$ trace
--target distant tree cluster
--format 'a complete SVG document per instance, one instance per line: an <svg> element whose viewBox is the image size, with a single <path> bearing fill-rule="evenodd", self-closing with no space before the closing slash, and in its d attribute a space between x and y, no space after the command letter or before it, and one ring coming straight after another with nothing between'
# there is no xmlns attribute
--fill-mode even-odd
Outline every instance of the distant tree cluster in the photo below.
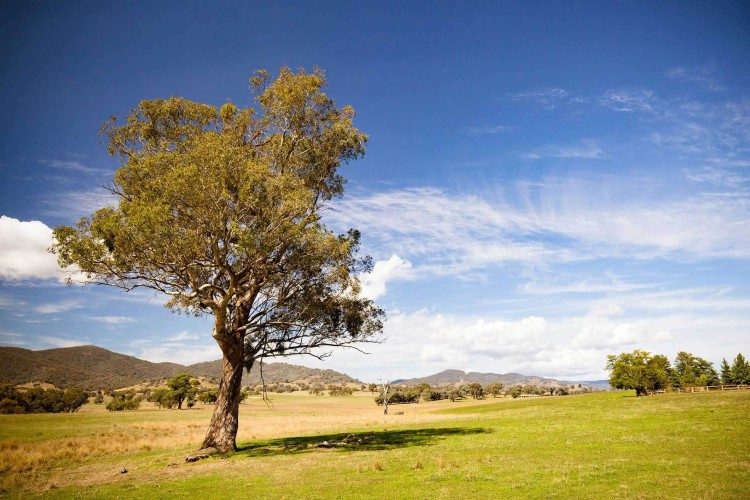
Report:
<svg viewBox="0 0 750 500"><path fill-rule="evenodd" d="M142 395L135 393L135 391L123 391L114 393L112 398L105 406L108 411L128 411L137 410L140 406L141 402L143 398Z"/></svg>
<svg viewBox="0 0 750 500"><path fill-rule="evenodd" d="M474 383L457 386L448 386L436 387L425 383L414 386L394 386L389 388L387 404L396 404L415 403L449 399L454 401L470 397L476 399L482 399L488 394L494 397L502 393L503 384L492 384L484 386L478 383ZM384 403L382 388L375 400L376 404L381 405Z"/></svg>
<svg viewBox="0 0 750 500"><path fill-rule="evenodd" d="M607 368L610 372L610 385L615 388L635 390L637 396L645 395L652 391L693 387L702 387L719 385L750 384L750 366L742 354L738 354L730 368L726 360L722 361L721 375L717 374L711 363L690 353L682 351L677 354L673 366L667 357L641 350L608 356Z"/></svg>
<svg viewBox="0 0 750 500"><path fill-rule="evenodd" d="M326 390L330 396L351 396L357 389L342 383L333 383L325 384L318 382L314 382L310 384L303 381L298 381L293 383L284 382L282 383L273 383L265 385L257 385L249 389L250 394L257 395L262 394L265 389L265 393L276 393L280 394L301 391L306 391L310 394L315 395L324 395Z"/></svg>
<svg viewBox="0 0 750 500"><path fill-rule="evenodd" d="M334 384L329 386L329 395L334 397L343 396L351 396L356 390L346 385L336 385Z"/></svg>
<svg viewBox="0 0 750 500"><path fill-rule="evenodd" d="M200 381L196 378L186 373L182 373L174 376L166 381L165 386L156 389L147 394L147 400L154 403L157 407L167 409L183 409L183 406L189 409L194 407L197 401L207 404L214 404L218 398L218 390L211 388L202 388Z"/></svg>
<svg viewBox="0 0 750 500"><path fill-rule="evenodd" d="M76 411L89 400L87 393L77 388L71 388L66 390L54 389L33 388L25 390L18 390L14 386L0 386L0 413L7 414L32 413L59 413Z"/></svg>

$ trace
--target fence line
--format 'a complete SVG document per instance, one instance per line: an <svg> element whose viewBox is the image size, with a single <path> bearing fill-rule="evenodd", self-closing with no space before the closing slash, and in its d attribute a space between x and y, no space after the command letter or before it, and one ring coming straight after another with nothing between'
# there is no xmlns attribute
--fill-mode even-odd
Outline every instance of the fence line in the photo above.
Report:
<svg viewBox="0 0 750 500"><path fill-rule="evenodd" d="M734 385L717 385L707 386L689 387L680 389L676 389L676 392L688 392L692 393L697 392L722 391L746 390L750 389L750 385L744 384L736 384Z"/></svg>
<svg viewBox="0 0 750 500"><path fill-rule="evenodd" d="M687 393L707 392L716 391L729 391L750 390L750 385L746 384L735 384L733 385L723 385L701 386L682 388L650 391L646 392L650 395L655 394L664 394L668 392Z"/></svg>

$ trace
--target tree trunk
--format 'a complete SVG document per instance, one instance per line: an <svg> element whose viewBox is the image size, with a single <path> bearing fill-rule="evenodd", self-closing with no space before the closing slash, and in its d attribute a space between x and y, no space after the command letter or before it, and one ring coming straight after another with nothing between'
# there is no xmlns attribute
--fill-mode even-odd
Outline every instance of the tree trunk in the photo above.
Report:
<svg viewBox="0 0 750 500"><path fill-rule="evenodd" d="M200 449L213 448L220 452L230 452L236 450L236 437L238 429L238 417L243 369L242 343L239 348L224 352L222 361L223 370L215 409L205 438Z"/></svg>

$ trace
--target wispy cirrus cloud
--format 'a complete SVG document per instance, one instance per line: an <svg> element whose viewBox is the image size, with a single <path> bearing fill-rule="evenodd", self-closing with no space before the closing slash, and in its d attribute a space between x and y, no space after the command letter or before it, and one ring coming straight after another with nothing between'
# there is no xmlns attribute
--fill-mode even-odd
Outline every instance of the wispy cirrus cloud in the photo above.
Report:
<svg viewBox="0 0 750 500"><path fill-rule="evenodd" d="M682 82L693 83L704 89L716 92L720 92L727 89L715 76L715 65L688 66L675 66L665 71L665 75L669 78L673 80Z"/></svg>
<svg viewBox="0 0 750 500"><path fill-rule="evenodd" d="M555 107L569 98L569 93L565 89L557 87L549 87L551 88L546 88L530 90L514 93L507 96L512 101L530 102L550 109Z"/></svg>
<svg viewBox="0 0 750 500"><path fill-rule="evenodd" d="M22 334L8 331L0 330L0 345L11 345L22 346L27 344L27 343Z"/></svg>
<svg viewBox="0 0 750 500"><path fill-rule="evenodd" d="M111 173L106 169L98 168L88 166L82 163L78 160L41 160L40 163L52 168L62 170L78 173L104 175Z"/></svg>
<svg viewBox="0 0 750 500"><path fill-rule="evenodd" d="M465 127L466 132L471 135L494 135L508 132L512 130L512 127L503 125L488 125L484 126L471 126Z"/></svg>
<svg viewBox="0 0 750 500"><path fill-rule="evenodd" d="M550 145L539 148L532 151L521 153L519 157L526 160L539 160L545 158L554 158L584 160L590 160L603 159L606 155L600 146L594 141L584 141L578 144L559 146L561 145Z"/></svg>
<svg viewBox="0 0 750 500"><path fill-rule="evenodd" d="M598 100L600 105L615 111L624 112L650 112L654 110L654 92L650 90L641 88L639 89L614 89L606 91Z"/></svg>
<svg viewBox="0 0 750 500"><path fill-rule="evenodd" d="M66 300L62 301L40 304L33 307L34 311L40 314L56 314L73 310L82 308L83 306L81 302L77 300Z"/></svg>
<svg viewBox="0 0 750 500"><path fill-rule="evenodd" d="M112 326L116 325L120 325L130 323L135 323L136 321L133 317L119 316L92 316L90 315L85 317L88 320Z"/></svg>
<svg viewBox="0 0 750 500"><path fill-rule="evenodd" d="M48 196L44 201L45 207L41 211L44 215L53 216L71 220L74 220L91 214L98 209L109 206L116 206L118 200L116 196L106 189L102 187L89 190L75 191L67 191Z"/></svg>
<svg viewBox="0 0 750 500"><path fill-rule="evenodd" d="M659 201L644 199L635 192L624 190L603 197L602 185L593 179L572 181L551 180L532 189L520 186L513 192L491 196L449 194L436 188L420 188L389 191L343 200L332 215L335 223L360 227L378 251L398 255L415 263L413 272L459 273L504 262L518 262L532 264L581 261L610 258L699 260L721 258L750 259L750 199L740 194L736 197L697 195L681 200Z"/></svg>

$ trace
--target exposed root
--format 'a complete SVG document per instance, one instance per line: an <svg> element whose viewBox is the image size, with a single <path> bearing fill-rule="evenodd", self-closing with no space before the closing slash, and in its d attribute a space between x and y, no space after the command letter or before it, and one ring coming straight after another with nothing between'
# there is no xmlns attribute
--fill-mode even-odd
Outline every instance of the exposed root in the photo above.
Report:
<svg viewBox="0 0 750 500"><path fill-rule="evenodd" d="M199 450L194 454L187 456L185 459L186 462L195 462L199 460L207 458L210 456L219 452L216 448L210 447L208 448L204 448Z"/></svg>

